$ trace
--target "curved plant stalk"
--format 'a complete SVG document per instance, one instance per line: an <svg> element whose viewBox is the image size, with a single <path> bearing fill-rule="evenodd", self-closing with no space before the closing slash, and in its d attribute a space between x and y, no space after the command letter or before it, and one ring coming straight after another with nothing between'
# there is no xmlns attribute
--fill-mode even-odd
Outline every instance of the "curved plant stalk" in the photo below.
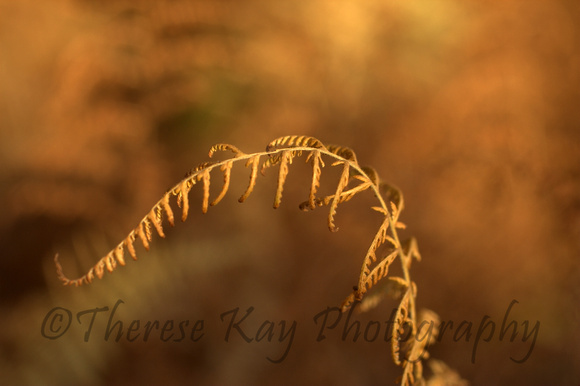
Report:
<svg viewBox="0 0 580 386"><path fill-rule="evenodd" d="M185 178L169 189L126 237L84 275L76 279L70 279L63 273L57 254L54 259L58 277L64 285L78 286L91 283L95 278L102 278L105 272L113 272L118 265L125 265L124 250L136 261L137 255L134 243L139 241L147 251L153 238L153 228L160 237L164 237L163 220L174 226L174 215L169 202L174 198L181 211L181 220L186 221L190 209L189 194L194 185L201 182L203 194L201 209L203 213L222 200L229 188L231 172L234 163L243 162L250 168L249 185L238 201L243 202L251 195L257 182L258 168L263 175L267 169L278 166L278 177L273 206L277 208L281 204L284 186L293 161L306 153L306 161L313 168L308 199L298 206L303 210L310 210L324 206L328 207L327 223L330 231L338 231L335 221L338 206L364 191L372 190L379 204L371 208L384 217L383 221L373 238L364 258L358 280L353 292L345 299L340 308L343 313L362 299L368 291L387 276L401 294L393 329L392 350L393 362L403 368L402 385L411 384L422 380L421 358L417 358L416 354L425 352L425 343L417 342L414 338L417 333L417 316L415 307L416 285L411 279L410 270L412 259L421 259L415 239L400 241L397 230L405 227L398 219L404 206L403 196L399 190L381 182L376 171L369 167L361 167L353 150L345 147L324 144L316 138L304 136L286 136L277 139L268 144L266 151L247 154L231 144L217 144L210 148L209 155L210 159L216 152L232 152L232 157L222 161L203 163L188 173ZM332 160L331 166L341 166L342 170L333 194L323 197L316 196L325 165L323 157ZM213 170L223 174L223 186L217 197L210 201L210 184ZM388 276L390 266L398 258L401 264L403 277ZM411 330L411 334L404 347L400 347L400 340L406 328ZM384 245L387 250L386 256L378 256L378 248Z"/></svg>

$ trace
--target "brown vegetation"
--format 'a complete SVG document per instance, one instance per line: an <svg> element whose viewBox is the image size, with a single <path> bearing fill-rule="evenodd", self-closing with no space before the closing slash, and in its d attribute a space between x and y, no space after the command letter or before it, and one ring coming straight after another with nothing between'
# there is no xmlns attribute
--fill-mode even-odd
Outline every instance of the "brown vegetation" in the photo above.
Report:
<svg viewBox="0 0 580 386"><path fill-rule="evenodd" d="M580 300L578 261L580 233L579 167L580 13L575 1L489 3L440 1L301 2L229 1L114 2L62 1L50 4L0 0L0 195L3 211L0 221L1 272L0 379L7 384L129 384L198 382L204 384L300 384L389 384L400 372L391 361L388 345L340 339L340 330L318 343L313 316L337 302L356 282L362 252L379 225L375 213L364 214L373 198L348 201L339 212L341 228L337 233L324 232L325 215L314 211L305 215L292 206L303 201L312 170L295 164L284 187L284 202L274 214L269 203L278 184L271 172L243 206L227 198L205 215L193 210L187 223L175 228L134 266L118 271L85 288L63 288L54 276L53 256L58 251L66 271L83 273L131 230L169 186L191 166L204 161L207 149L215 142L229 142L250 153L263 151L262 143L295 132L355 148L360 164L371 164L384 179L399 186L406 196L405 222L420 244L423 261L412 268L421 304L437 312L442 321L480 321L485 314L500 322L512 298L520 301L513 309L514 319L542 322L530 359L518 365L509 356L522 357L530 344L495 340L480 345L474 365L471 361L474 341L444 339L428 350L473 384L578 384ZM83 341L82 330L50 341L38 332L47 311L59 305L75 312L93 307L113 307L118 298L121 321L205 319L208 336L197 343ZM298 320L298 333L286 361L275 366L264 358L279 353L280 347L223 340L219 314L239 306L241 313L251 305L256 308L249 320ZM363 326L370 320L386 320L397 303L387 301L359 317ZM247 187L247 176L233 173L229 191ZM192 202L204 202L199 188Z"/></svg>

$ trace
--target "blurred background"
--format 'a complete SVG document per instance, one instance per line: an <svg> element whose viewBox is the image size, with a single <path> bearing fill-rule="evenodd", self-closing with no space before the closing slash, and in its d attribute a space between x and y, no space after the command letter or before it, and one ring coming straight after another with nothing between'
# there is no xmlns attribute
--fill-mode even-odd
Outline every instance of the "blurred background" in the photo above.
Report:
<svg viewBox="0 0 580 386"><path fill-rule="evenodd" d="M139 259L85 288L64 288L56 278L52 259L58 251L67 276L81 275L129 233L159 198L191 168L207 159L207 150L215 143L233 143L246 152L262 151L268 142L282 135L303 134L355 149L360 163L374 166L384 180L401 188L405 197L405 237L416 236L424 261L413 265L412 274L418 288L418 306L435 310L443 321L473 322L471 340L447 335L429 351L474 385L577 385L580 381L580 297L578 256L580 251L580 7L575 0L482 3L444 0L271 2L265 1L68 1L44 2L0 0L0 383L32 385L233 384L392 384L401 373L392 363L388 342L341 339L343 322L318 343L314 316L328 307L338 306L356 283L362 259L381 219L367 207L375 204L370 193L338 208L339 233L328 233L324 209L304 214L296 206L307 198L309 171L299 160L291 168L281 208L272 210L276 170L271 170L244 205L236 201L247 185L248 171L238 164L225 201L202 216L199 186L192 189L190 218L153 242L150 253L138 249ZM178 322L204 320L204 337L198 341L164 342L157 332L149 341L103 338L111 310L121 298L112 323L122 320L125 331L133 321L173 321L176 336ZM230 315L219 316L239 307L238 320L250 306L255 308L242 327L251 337L265 320L277 323L273 340L247 343L237 334L224 341ZM48 339L42 335L53 307L71 310L71 326L60 339ZM279 358L288 344L279 341L279 321L296 322L296 334L285 361L273 365L265 357ZM490 342L480 341L473 364L474 336L485 314L498 325ZM387 321L395 302L386 300L376 310L356 316L364 328L369 321ZM516 320L519 334L513 342L499 339L500 326L510 303L516 299L507 321ZM523 322L541 323L535 343L522 342ZM91 314L76 313L109 306L109 311L97 314L89 342L83 342ZM337 176L328 162L323 187L330 189ZM222 178L215 173L212 194L218 193ZM529 358L520 364L511 361L531 351Z"/></svg>

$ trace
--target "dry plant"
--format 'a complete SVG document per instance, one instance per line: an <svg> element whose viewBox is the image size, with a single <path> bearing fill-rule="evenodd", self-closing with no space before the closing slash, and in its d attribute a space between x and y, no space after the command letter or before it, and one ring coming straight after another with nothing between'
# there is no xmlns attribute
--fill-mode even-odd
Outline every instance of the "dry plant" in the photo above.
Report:
<svg viewBox="0 0 580 386"><path fill-rule="evenodd" d="M346 147L324 144L316 138L305 136L285 136L270 142L265 151L248 154L229 144L217 144L210 148L209 155L210 159L216 152L233 152L233 157L217 162L205 162L193 169L178 183L166 192L126 238L101 259L84 275L76 279L70 279L65 276L56 254L55 262L59 279L66 285L90 284L96 277L101 279L106 271L113 272L118 265L125 265L125 248L133 259L138 260L134 243L139 239L145 249L149 250L154 228L160 237L164 237L163 218L173 227L175 217L169 200L176 195L176 203L181 209L181 220L186 221L190 209L189 194L193 186L201 181L203 191L202 212L206 213L209 207L218 204L228 191L234 163L243 161L250 170L249 185L238 201L243 203L254 190L259 172L264 174L267 168L278 166L277 186L273 206L277 209L281 203L284 187L289 171L289 167L296 158L306 155L305 160L313 168L308 199L300 204L299 208L306 211L323 206L329 207L327 221L329 231L338 231L335 221L338 205L365 191L372 191L379 204L370 208L383 216L382 223L373 238L364 258L357 283L340 307L342 313L361 302L360 310L368 310L376 305L379 297L388 293L399 300L392 329L391 348L394 363L402 368L401 385L424 384L422 360L429 357L425 347L436 339L434 335L427 339L417 339L418 329L421 323L437 324L438 316L430 310L416 311L417 286L412 280L410 270L413 259L421 260L416 239L400 240L397 230L406 226L398 219L404 206L403 195L398 189L381 181L374 168L359 165L354 151ZM317 196L325 160L341 169L340 176L333 194L322 197ZM223 176L223 186L217 197L210 201L210 189L211 175L214 170L219 170ZM389 269L397 258L401 264L402 276L388 276ZM380 292L365 298L366 293L383 279L387 279Z"/></svg>

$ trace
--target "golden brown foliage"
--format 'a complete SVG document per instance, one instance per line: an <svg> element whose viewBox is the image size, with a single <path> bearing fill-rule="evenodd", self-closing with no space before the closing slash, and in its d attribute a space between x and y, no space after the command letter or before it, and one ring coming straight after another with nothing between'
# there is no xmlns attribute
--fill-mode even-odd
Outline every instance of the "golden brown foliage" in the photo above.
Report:
<svg viewBox="0 0 580 386"><path fill-rule="evenodd" d="M361 192L369 190L373 192L380 205L371 208L381 214L384 218L366 253L359 276L358 284L341 305L341 312L345 311L361 300L366 293L388 275L390 265L399 257L404 277L390 277L391 281L398 284L398 290L401 295L393 327L392 354L394 363L403 368L402 385L411 384L422 380L422 359L427 356L425 349L428 341L418 342L414 339L417 333L417 317L415 308L416 284L411 280L410 269L412 259L421 260L416 241L412 239L401 242L396 229L405 228L399 219L403 206L403 197L400 191L393 187L382 183L374 169L360 166L353 150L345 147L324 144L315 138L304 136L285 136L270 142L264 152L247 154L231 144L219 144L212 146L209 152L210 159L216 152L232 151L233 157L217 162L205 162L193 169L179 182L165 193L129 235L99 261L84 275L76 279L65 277L56 254L55 262L59 279L66 285L78 286L91 283L95 278L102 278L105 272L113 272L118 265L125 265L124 252L125 247L133 259L138 260L134 244L138 238L148 251L154 228L160 237L165 237L163 226L164 215L170 225L174 226L174 214L170 205L170 199L175 196L177 205L182 209L182 221L186 221L189 211L189 192L196 183L202 181L202 212L206 213L209 207L217 204L225 195L229 187L232 167L235 162L246 160L245 166L251 168L249 186L238 201L244 202L253 191L256 184L258 167L261 163L262 175L269 168L278 166L278 178L273 207L279 208L290 166L295 158L307 153L306 160L313 167L308 200L298 205L301 210L311 210L321 206L329 206L327 219L329 230L335 232L339 228L334 224L339 204L348 201ZM342 170L333 194L320 198L316 196L324 166L323 156L332 159L332 166L340 166ZM210 202L211 172L218 169L223 175L223 186L217 197ZM406 328L410 328L411 333L406 340L404 347L399 346ZM379 248L386 243L388 248L387 254L381 257L377 255ZM437 319L432 315L431 320Z"/></svg>

